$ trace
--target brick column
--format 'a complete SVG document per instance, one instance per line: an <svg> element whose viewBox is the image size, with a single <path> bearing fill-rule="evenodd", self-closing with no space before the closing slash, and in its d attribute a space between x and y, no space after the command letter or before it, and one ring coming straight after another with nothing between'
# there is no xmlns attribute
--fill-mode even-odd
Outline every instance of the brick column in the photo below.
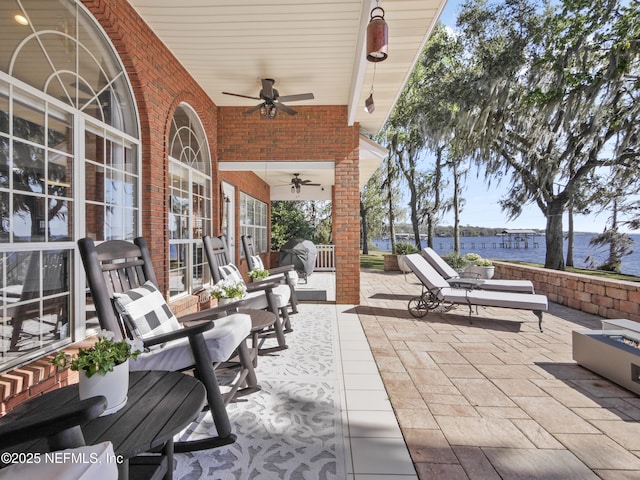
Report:
<svg viewBox="0 0 640 480"><path fill-rule="evenodd" d="M338 159L335 164L335 185L333 191L333 209L332 213L333 221L333 240L335 245L336 277L336 303L341 304L358 304L360 300L360 278L359 247L360 243L359 214L359 150L356 146L346 158ZM356 135L355 141L357 145L358 140Z"/></svg>

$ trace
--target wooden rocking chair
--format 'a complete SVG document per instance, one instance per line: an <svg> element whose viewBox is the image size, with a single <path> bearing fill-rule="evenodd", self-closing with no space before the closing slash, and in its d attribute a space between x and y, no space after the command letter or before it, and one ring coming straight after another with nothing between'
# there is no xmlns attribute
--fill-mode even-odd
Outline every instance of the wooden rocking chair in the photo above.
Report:
<svg viewBox="0 0 640 480"><path fill-rule="evenodd" d="M246 343L251 327L251 321L248 315L236 313L228 314L229 309L235 310L238 304L204 310L175 319L157 289L157 282L145 240L139 236L133 243L119 240L108 241L96 246L92 239L85 238L78 241L81 256L86 270L88 282L101 328L114 332L117 338L140 338L146 350L129 366L133 370L163 370L180 371L194 369L196 377L205 385L209 407L219 436L206 439L175 443L175 451L180 452L213 448L235 442L225 405L233 398L259 390L253 366L253 362ZM223 395L215 372L229 365L229 358L237 356L238 360L232 363L239 371L229 393ZM144 312L146 319L135 319L136 312ZM171 316L171 320L161 321L164 315ZM180 324L198 322L183 328ZM141 305L142 301L152 305Z"/></svg>

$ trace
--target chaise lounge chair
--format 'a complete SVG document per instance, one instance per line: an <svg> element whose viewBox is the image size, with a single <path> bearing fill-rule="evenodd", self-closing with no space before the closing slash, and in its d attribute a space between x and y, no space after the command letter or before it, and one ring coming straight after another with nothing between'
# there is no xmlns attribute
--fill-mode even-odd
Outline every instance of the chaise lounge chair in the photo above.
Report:
<svg viewBox="0 0 640 480"><path fill-rule="evenodd" d="M505 292L453 287L419 254L411 254L406 256L406 262L423 286L422 294L409 300L408 309L411 315L418 318L426 316L428 312L443 304L457 304L469 306L469 314L473 314L472 307L477 306L497 307L517 309L530 310L538 317L538 326L542 333L542 313L548 309L547 296L534 294L526 294L514 292Z"/></svg>
<svg viewBox="0 0 640 480"><path fill-rule="evenodd" d="M422 255L433 268L448 282L450 286L463 288L467 287L471 287L483 290L526 293L534 294L535 292L532 282L528 280L508 280L486 279L471 279L462 277L432 249L428 247L422 250Z"/></svg>

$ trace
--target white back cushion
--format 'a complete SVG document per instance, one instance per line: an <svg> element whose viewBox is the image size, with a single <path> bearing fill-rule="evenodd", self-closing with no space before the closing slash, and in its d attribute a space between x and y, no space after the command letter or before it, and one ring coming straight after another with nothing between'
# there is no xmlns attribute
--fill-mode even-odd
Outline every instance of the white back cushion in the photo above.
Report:
<svg viewBox="0 0 640 480"><path fill-rule="evenodd" d="M265 270L264 265L260 256L256 255L251 257L253 265L254 265L254 269L260 269Z"/></svg>
<svg viewBox="0 0 640 480"><path fill-rule="evenodd" d="M237 282L244 282L243 278L236 266L232 264L227 264L229 265L224 265L219 267L220 273L223 279L230 279Z"/></svg>
<svg viewBox="0 0 640 480"><path fill-rule="evenodd" d="M134 335L141 339L151 337L161 333L167 333L181 328L179 322L166 303L165 299L152 282L148 281L140 287L123 293L114 293L116 308L123 317L127 326Z"/></svg>

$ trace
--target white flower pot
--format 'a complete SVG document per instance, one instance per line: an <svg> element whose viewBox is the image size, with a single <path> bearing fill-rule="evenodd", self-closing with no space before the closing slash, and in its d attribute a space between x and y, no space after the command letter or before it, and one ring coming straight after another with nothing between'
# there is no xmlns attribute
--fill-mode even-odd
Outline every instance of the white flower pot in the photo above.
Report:
<svg viewBox="0 0 640 480"><path fill-rule="evenodd" d="M109 372L105 375L95 374L91 377L87 377L84 371L80 370L79 375L79 398L82 400L97 396L104 396L107 401L107 408L100 416L108 415L116 412L126 405L129 383L129 363L126 361L121 364L115 366L113 371Z"/></svg>
<svg viewBox="0 0 640 480"><path fill-rule="evenodd" d="M401 272L406 273L408 273L412 271L406 261L406 255L398 255L397 259L398 261L398 266Z"/></svg>
<svg viewBox="0 0 640 480"><path fill-rule="evenodd" d="M483 266L471 265L464 270L467 272L471 272L481 279L491 279L494 275L495 266Z"/></svg>
<svg viewBox="0 0 640 480"><path fill-rule="evenodd" d="M224 305L235 302L236 302L242 299L238 297L234 298L222 298L218 299L218 305Z"/></svg>

